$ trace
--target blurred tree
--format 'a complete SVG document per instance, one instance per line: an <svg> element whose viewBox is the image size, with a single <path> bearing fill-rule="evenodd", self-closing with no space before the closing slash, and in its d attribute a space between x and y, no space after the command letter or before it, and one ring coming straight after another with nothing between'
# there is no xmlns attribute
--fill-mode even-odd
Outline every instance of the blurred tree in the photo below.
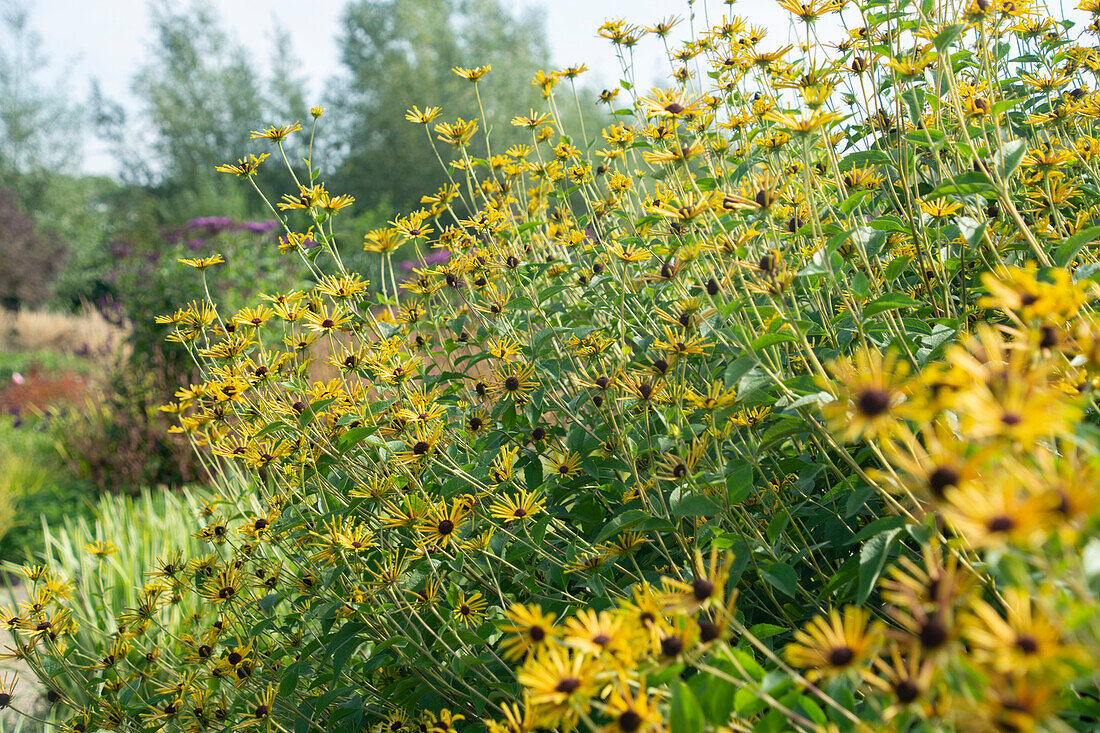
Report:
<svg viewBox="0 0 1100 733"><path fill-rule="evenodd" d="M260 127L265 114L261 80L242 47L221 29L219 19L207 2L195 2L184 8L169 0L156 0L149 5L156 40L145 65L136 75L132 89L143 103L145 120L149 124L151 170L166 197L174 201L177 216L204 214L243 215L240 187L214 172L214 165L240 156L250 147L249 132ZM198 211L200 207L219 201L219 211Z"/></svg>
<svg viewBox="0 0 1100 733"><path fill-rule="evenodd" d="M0 167L6 173L76 172L81 167L82 139L82 116L78 106L70 102L71 97L62 79L52 84L43 77L49 61L40 53L41 39L31 28L29 6L22 0L0 0Z"/></svg>
<svg viewBox="0 0 1100 733"><path fill-rule="evenodd" d="M42 304L50 293L50 286L61 261L65 249L63 243L52 233L40 230L33 219L21 210L13 193L5 189L0 189L0 263L0 308L35 307Z"/></svg>
<svg viewBox="0 0 1100 733"><path fill-rule="evenodd" d="M329 149L338 162L333 188L370 201L387 200L401 210L418 206L420 197L443 184L446 179L421 126L404 120L405 111L413 106L442 106L445 119L480 117L473 83L453 75L451 68L491 64L494 70L478 82L495 152L501 152L513 142L530 142L530 135L508 124L515 114L543 106L539 93L530 83L531 75L548 64L548 48L539 15L529 14L521 18L507 13L499 0L351 0L344 12L340 48L345 74L336 81L330 96L334 129L328 139L343 141L344 147L334 143ZM475 153L485 155L480 134Z"/></svg>

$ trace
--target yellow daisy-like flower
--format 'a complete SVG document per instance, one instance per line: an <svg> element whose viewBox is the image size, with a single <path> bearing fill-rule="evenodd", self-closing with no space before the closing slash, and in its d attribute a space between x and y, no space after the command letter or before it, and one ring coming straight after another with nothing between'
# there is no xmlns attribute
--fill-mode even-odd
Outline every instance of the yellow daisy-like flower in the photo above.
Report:
<svg viewBox="0 0 1100 733"><path fill-rule="evenodd" d="M423 110L414 105L411 109L407 110L405 115L405 119L412 123L427 125L442 114L442 108L433 106L427 107Z"/></svg>
<svg viewBox="0 0 1100 733"><path fill-rule="evenodd" d="M535 651L544 649L555 641L561 632L555 625L555 617L550 614L544 614L539 605L524 605L516 603L512 605L505 614L508 623L502 623L499 628L504 633L510 635L500 644L505 658L512 661L520 659Z"/></svg>
<svg viewBox="0 0 1100 733"><path fill-rule="evenodd" d="M235 164L229 163L217 165L214 169L218 172L235 174L239 177L250 177L254 175L265 159L269 157L269 154L265 153L259 156L251 155L239 159Z"/></svg>
<svg viewBox="0 0 1100 733"><path fill-rule="evenodd" d="M490 515L504 522L523 521L541 512L544 506L544 501L525 489L516 494L508 495L494 501L490 506Z"/></svg>
<svg viewBox="0 0 1100 733"><path fill-rule="evenodd" d="M477 82L491 70L491 64L471 68L457 67L452 67L452 72L461 78L465 79L472 82Z"/></svg>
<svg viewBox="0 0 1100 733"><path fill-rule="evenodd" d="M528 692L540 727L569 729L575 725L579 713L588 711L591 706L591 699L597 692L597 667L588 655L558 646L547 648L529 657L517 675L517 680Z"/></svg>
<svg viewBox="0 0 1100 733"><path fill-rule="evenodd" d="M811 681L840 675L859 668L874 652L882 638L881 624L869 622L869 611L856 606L847 606L842 613L834 608L827 617L818 615L801 630L794 632L794 641L786 646L784 654L788 662L795 667L807 670L806 677Z"/></svg>
<svg viewBox="0 0 1100 733"><path fill-rule="evenodd" d="M888 434L894 430L905 414L902 408L905 398L909 363L901 360L894 351L884 355L875 348L863 348L850 358L844 356L829 365L835 381L825 386L834 391L836 399L821 406L831 429L850 442L863 437L875 437Z"/></svg>
<svg viewBox="0 0 1100 733"><path fill-rule="evenodd" d="M195 259L189 258L178 258L177 261L182 264L192 267L199 270L204 270L214 265L223 263L226 261L221 254L215 254L210 256Z"/></svg>
<svg viewBox="0 0 1100 733"><path fill-rule="evenodd" d="M479 591L467 596L464 591L460 591L453 606L453 614L456 620L464 627L471 628L478 626L485 616L487 602Z"/></svg>
<svg viewBox="0 0 1100 733"><path fill-rule="evenodd" d="M279 143L289 135L302 129L300 123L296 123L279 126L271 126L264 130L252 131L250 135L250 139L266 139L274 143Z"/></svg>

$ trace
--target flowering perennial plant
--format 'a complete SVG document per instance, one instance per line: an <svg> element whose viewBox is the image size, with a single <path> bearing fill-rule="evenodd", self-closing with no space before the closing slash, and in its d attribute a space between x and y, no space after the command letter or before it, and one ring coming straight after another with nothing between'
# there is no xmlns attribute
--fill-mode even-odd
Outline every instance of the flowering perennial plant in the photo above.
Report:
<svg viewBox="0 0 1100 733"><path fill-rule="evenodd" d="M186 304L165 323L204 371L168 408L219 481L222 498L195 519L204 555L170 557L150 570L138 605L113 612L116 632L78 645L66 582L48 569L27 568L32 600L4 615L13 646L52 691L64 730L407 730L794 731L1091 729L1100 713L1095 690L1100 649L1100 432L1097 427L1100 188L1095 132L1100 4L1081 0L1088 26L1055 19L1034 0L830 0L805 4L783 0L799 43L776 43L748 19L689 2L687 15L646 27L611 19L598 29L624 61L648 35L660 39L672 64L668 87L645 91L628 82L599 96L612 114L603 130L563 130L559 112L584 66L536 75L547 106L514 117L531 142L471 158L471 140L486 133L482 110L409 109L445 165L449 183L363 240L385 263L378 284L347 270L331 224L354 199L328 191L311 159L277 203L282 252L299 257L306 279L301 289L262 293L251 307L225 313L213 299ZM284 137L304 133L297 123L254 132L279 160ZM251 183L266 154L222 166ZM183 633L168 633L158 620L172 606L187 611ZM477 86L506 71L481 66L454 71ZM24 689L3 681L0 702L16 706ZM685 19L696 31L681 45L670 34ZM194 262L200 278L217 278L215 263Z"/></svg>

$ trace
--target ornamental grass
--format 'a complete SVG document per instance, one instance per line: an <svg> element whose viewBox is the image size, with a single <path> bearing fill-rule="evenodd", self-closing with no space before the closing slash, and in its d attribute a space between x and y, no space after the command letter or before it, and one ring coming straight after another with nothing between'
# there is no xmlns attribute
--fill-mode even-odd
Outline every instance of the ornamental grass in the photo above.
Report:
<svg viewBox="0 0 1100 733"><path fill-rule="evenodd" d="M493 731L973 731L1090 730L1096 725L1100 629L1100 448L1096 396L1100 365L1100 171L1096 166L1100 4L1083 0L1073 23L1031 0L820 0L784 1L797 42L781 43L727 7L688 2L685 15L648 27L612 19L599 28L634 79L630 62L651 47L668 51L671 81L651 91L627 81L599 95L610 120L602 129L563 129L560 110L573 108L581 66L536 74L544 108L514 112L531 141L497 150L481 109L410 108L445 170L448 183L362 241L383 263L375 284L343 266L356 242L335 242L332 225L355 200L327 188L311 149L322 115L253 132L266 151L218 166L271 203L298 289L261 293L239 312L199 299L161 317L168 339L193 357L203 374L166 406L218 482L219 493L189 529L202 550L149 566L137 604L72 611L71 580L52 568L27 568L35 600L5 614L11 647L54 691L62 730ZM296 177L295 191L260 191L254 172L277 161ZM287 136L310 136L310 160L292 163L282 151ZM221 256L188 260L203 283L217 282ZM94 644L83 640L90 611L111 619ZM455 68L476 87L508 69ZM18 708L22 688L5 679L0 702ZM690 41L675 44L671 30L691 25Z"/></svg>

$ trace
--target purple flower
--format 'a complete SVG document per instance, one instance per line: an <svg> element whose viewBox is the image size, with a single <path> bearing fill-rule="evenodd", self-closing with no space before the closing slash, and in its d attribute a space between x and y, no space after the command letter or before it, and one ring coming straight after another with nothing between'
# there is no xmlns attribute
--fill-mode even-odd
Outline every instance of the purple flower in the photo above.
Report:
<svg viewBox="0 0 1100 733"><path fill-rule="evenodd" d="M429 267L438 264L446 263L449 259L451 254L447 249L441 249L431 252L425 256L422 264L419 260L408 260L399 264L401 268L406 271L411 271L416 268L423 267Z"/></svg>
<svg viewBox="0 0 1100 733"><path fill-rule="evenodd" d="M232 228L234 224L232 218L223 216L212 216L210 217L202 217L192 219L187 222L187 226L191 228L205 228L209 230L213 233Z"/></svg>
<svg viewBox="0 0 1100 733"><path fill-rule="evenodd" d="M206 240L199 238L194 238L186 242L186 246L189 250L194 251L200 249L206 245Z"/></svg>
<svg viewBox="0 0 1100 733"><path fill-rule="evenodd" d="M239 226L240 229L258 234L266 233L278 226L278 222L274 220L265 220L261 221L250 221L242 222Z"/></svg>

